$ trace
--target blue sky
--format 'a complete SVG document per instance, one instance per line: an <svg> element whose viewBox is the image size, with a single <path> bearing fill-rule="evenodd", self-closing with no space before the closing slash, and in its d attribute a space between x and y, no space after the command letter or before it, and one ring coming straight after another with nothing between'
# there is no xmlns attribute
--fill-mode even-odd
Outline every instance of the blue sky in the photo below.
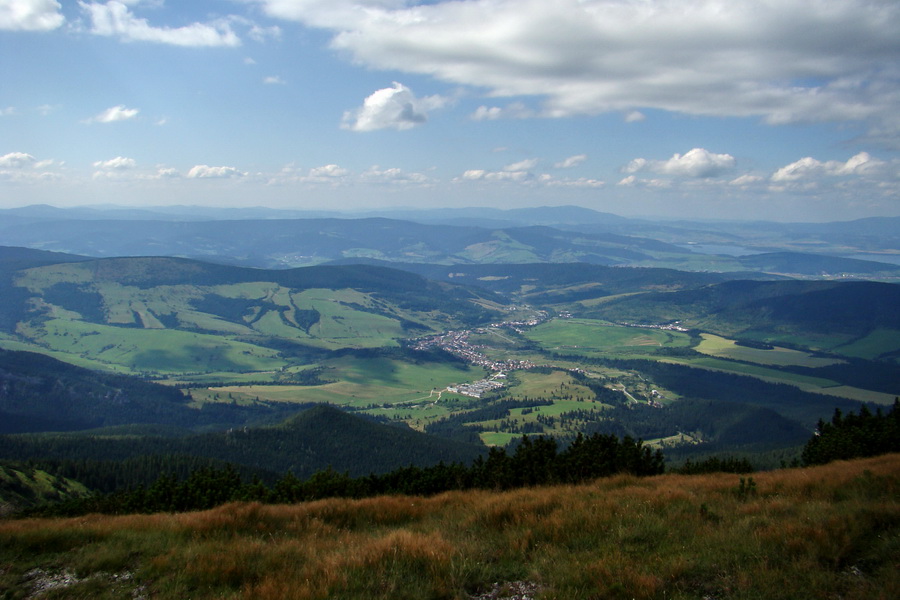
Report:
<svg viewBox="0 0 900 600"><path fill-rule="evenodd" d="M886 0L133 0L108 1L0 0L0 208L46 203L61 206L111 203L132 206L179 204L345 210L481 206L504 208L573 204L628 216L819 221L900 214L900 1Z"/></svg>

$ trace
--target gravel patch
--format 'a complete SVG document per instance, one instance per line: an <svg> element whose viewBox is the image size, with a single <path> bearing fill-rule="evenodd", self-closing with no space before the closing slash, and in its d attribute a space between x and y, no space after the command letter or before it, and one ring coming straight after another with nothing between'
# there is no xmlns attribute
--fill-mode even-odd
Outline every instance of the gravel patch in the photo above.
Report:
<svg viewBox="0 0 900 600"><path fill-rule="evenodd" d="M470 596L470 600L534 600L540 588L537 583L525 581L513 581L515 582L494 583L490 591L477 595Z"/></svg>

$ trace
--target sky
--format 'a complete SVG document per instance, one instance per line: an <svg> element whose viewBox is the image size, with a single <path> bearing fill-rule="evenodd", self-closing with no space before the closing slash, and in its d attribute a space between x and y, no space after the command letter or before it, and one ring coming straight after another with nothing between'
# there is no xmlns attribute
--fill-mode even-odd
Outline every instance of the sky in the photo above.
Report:
<svg viewBox="0 0 900 600"><path fill-rule="evenodd" d="M891 0L0 0L0 209L45 203L60 207L109 204L132 206L188 205L358 211L397 208L580 206L627 216L691 219L757 219L812 222L900 215L900 1Z"/></svg>

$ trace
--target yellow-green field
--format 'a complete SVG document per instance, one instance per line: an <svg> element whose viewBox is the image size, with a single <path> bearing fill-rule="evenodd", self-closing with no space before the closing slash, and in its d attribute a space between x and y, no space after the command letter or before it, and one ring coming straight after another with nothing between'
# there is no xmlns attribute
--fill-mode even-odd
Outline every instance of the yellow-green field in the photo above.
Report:
<svg viewBox="0 0 900 600"><path fill-rule="evenodd" d="M783 366L801 366L815 368L843 362L839 359L812 356L808 353L776 346L772 349L758 349L737 345L735 341L714 334L702 333L701 337L703 341L694 349L698 352L716 357L727 358L764 365Z"/></svg>
<svg viewBox="0 0 900 600"><path fill-rule="evenodd" d="M887 394L850 386L842 386L837 382L827 379L800 375L771 369L764 366L720 360L712 357L699 359L674 357L660 359L660 362L666 362L722 372L748 375L770 383L792 385L804 391L840 397L886 405L892 404L895 396L891 394Z"/></svg>

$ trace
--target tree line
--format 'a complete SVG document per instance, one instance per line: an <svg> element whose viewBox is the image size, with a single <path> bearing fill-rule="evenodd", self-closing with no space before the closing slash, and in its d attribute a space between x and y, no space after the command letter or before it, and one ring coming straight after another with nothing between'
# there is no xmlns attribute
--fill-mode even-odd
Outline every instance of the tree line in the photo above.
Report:
<svg viewBox="0 0 900 600"><path fill-rule="evenodd" d="M206 466L196 469L183 480L172 474L161 475L153 484L69 501L32 511L42 515L75 515L93 512L117 514L202 510L233 501L255 501L267 503L294 503L333 497L359 498L395 494L427 496L447 491L478 489L505 490L528 486L577 483L622 472L644 477L664 472L664 458L661 451L651 449L638 440L594 433L590 436L579 435L562 451L554 438L523 436L513 451L493 446L485 457L478 457L469 467L459 463L440 463L429 467L406 466L384 474L356 477L327 468L303 480L289 472L273 484L267 485L258 477L244 478L232 464L222 467Z"/></svg>
<svg viewBox="0 0 900 600"><path fill-rule="evenodd" d="M845 415L837 408L830 422L819 420L816 433L805 446L801 456L804 465L824 464L831 461L874 456L892 452L900 452L900 398L895 398L895 402L886 414L879 407L874 414L863 404L857 414L851 412Z"/></svg>

